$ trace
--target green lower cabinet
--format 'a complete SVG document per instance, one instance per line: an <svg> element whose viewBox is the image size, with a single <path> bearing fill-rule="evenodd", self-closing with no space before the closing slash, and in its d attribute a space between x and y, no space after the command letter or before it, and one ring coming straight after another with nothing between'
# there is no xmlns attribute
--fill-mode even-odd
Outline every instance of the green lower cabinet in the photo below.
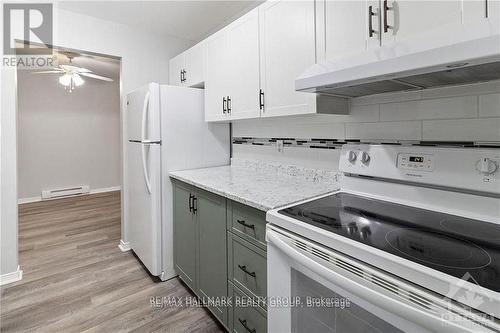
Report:
<svg viewBox="0 0 500 333"><path fill-rule="evenodd" d="M174 181L174 265L179 276L204 303L209 304L208 308L227 328L227 307L221 305L227 298L227 270L226 215L226 202L225 198L178 181Z"/></svg>
<svg viewBox="0 0 500 333"><path fill-rule="evenodd" d="M174 197L173 201L174 219L174 265L177 273L186 284L193 290L196 288L195 280L196 272L196 246L197 242L196 237L196 216L191 212L190 205L190 200L195 190L194 187L181 183L174 183Z"/></svg>
<svg viewBox="0 0 500 333"><path fill-rule="evenodd" d="M196 295L206 304L208 308L229 331L243 333L267 333L267 317L265 299L267 292L267 266L265 236L265 213L188 184L173 180L174 250L174 265L179 276ZM230 298L232 306L226 306Z"/></svg>
<svg viewBox="0 0 500 333"><path fill-rule="evenodd" d="M198 227L198 276L197 276L199 296L213 300L215 304L219 304L227 298L227 287L226 238L225 234L226 224L226 199L216 195L199 189L196 195L196 200ZM227 323L227 308L223 306L209 306L209 308L222 323Z"/></svg>
<svg viewBox="0 0 500 333"><path fill-rule="evenodd" d="M245 293L231 283L230 281L228 290L231 298L232 296L232 306L229 310L229 323L230 331L236 333L267 333L267 313L263 308L259 306L259 302L253 298L248 297Z"/></svg>
<svg viewBox="0 0 500 333"><path fill-rule="evenodd" d="M229 232L228 233L228 279L236 286L251 296L267 297L267 256L265 251L241 238Z"/></svg>

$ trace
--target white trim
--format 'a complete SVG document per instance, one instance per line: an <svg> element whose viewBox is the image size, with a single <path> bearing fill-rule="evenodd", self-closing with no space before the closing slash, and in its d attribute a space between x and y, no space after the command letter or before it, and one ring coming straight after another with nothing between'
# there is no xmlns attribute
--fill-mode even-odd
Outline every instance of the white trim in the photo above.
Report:
<svg viewBox="0 0 500 333"><path fill-rule="evenodd" d="M113 186L115 187L99 188L92 190L87 194L85 195L92 194L103 193L108 192L119 191L121 190L121 186ZM30 203L42 201L42 200L41 196L34 196L36 197L19 198L18 200L18 204ZM51 200L55 200L64 198L68 198L66 197L60 197L62 198L58 198L50 199ZM78 196L80 195L75 195Z"/></svg>
<svg viewBox="0 0 500 333"><path fill-rule="evenodd" d="M22 204L27 203L37 202L41 201L41 196L36 196L34 197L22 198L18 199L18 204Z"/></svg>
<svg viewBox="0 0 500 333"><path fill-rule="evenodd" d="M120 240L120 242L118 246L122 252L126 252L131 250L130 244L129 242L125 242L122 240Z"/></svg>
<svg viewBox="0 0 500 333"><path fill-rule="evenodd" d="M22 279L23 271L21 270L19 264L17 267L17 270L12 272L0 275L0 285L4 285L18 281L19 281Z"/></svg>
<svg viewBox="0 0 500 333"><path fill-rule="evenodd" d="M113 186L115 187L99 188L92 190L91 189L89 194L94 194L108 192L119 191L121 190L121 186Z"/></svg>

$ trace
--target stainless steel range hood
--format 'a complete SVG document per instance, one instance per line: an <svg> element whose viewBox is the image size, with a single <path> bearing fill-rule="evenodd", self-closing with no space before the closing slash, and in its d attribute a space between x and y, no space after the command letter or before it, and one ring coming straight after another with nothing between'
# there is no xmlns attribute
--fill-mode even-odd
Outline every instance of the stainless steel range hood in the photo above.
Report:
<svg viewBox="0 0 500 333"><path fill-rule="evenodd" d="M301 91L325 94L348 98L391 92L426 89L444 86L457 85L489 81L500 79L500 33L488 37L466 41L460 43L389 58L380 60L380 54L371 54L345 60L334 63L317 64L310 68L296 80L296 90Z"/></svg>

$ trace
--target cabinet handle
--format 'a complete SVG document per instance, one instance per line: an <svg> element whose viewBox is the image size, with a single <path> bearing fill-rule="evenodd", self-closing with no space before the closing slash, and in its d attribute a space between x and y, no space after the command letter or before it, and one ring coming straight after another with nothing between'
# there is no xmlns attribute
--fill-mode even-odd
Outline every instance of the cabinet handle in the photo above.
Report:
<svg viewBox="0 0 500 333"><path fill-rule="evenodd" d="M180 74L180 81L182 84L183 80L183 72L181 69Z"/></svg>
<svg viewBox="0 0 500 333"><path fill-rule="evenodd" d="M388 25L387 13L389 10L393 10L393 7L389 7L388 4L388 0L384 0L383 5L383 12L384 28L383 26L384 33L387 33L389 29L392 29L392 27Z"/></svg>
<svg viewBox="0 0 500 333"><path fill-rule="evenodd" d="M192 207L192 211L195 215L198 209L197 208L197 199L193 194L193 198L192 200L193 202Z"/></svg>
<svg viewBox="0 0 500 333"><path fill-rule="evenodd" d="M489 0L485 0L485 18L489 18Z"/></svg>
<svg viewBox="0 0 500 333"><path fill-rule="evenodd" d="M260 110L263 110L264 108L264 93L262 89L260 89L259 92L259 106Z"/></svg>
<svg viewBox="0 0 500 333"><path fill-rule="evenodd" d="M189 210L191 213L193 208L192 201L192 200L194 196L191 194L189 196Z"/></svg>
<svg viewBox="0 0 500 333"><path fill-rule="evenodd" d="M226 97L223 97L223 101L222 106L223 112L225 115L226 111L226 106L227 100L226 102Z"/></svg>
<svg viewBox="0 0 500 333"><path fill-rule="evenodd" d="M237 220L237 224L238 223L247 228L255 229L255 225L253 224L249 225L251 224L247 224L246 225L245 220Z"/></svg>
<svg viewBox="0 0 500 333"><path fill-rule="evenodd" d="M184 82L187 80L186 77L187 72L184 68L183 72L183 76Z"/></svg>
<svg viewBox="0 0 500 333"><path fill-rule="evenodd" d="M242 265L244 266L238 264L239 269L241 270L248 275L252 276L254 278L256 277L256 273L254 272L249 272L246 267L246 265Z"/></svg>
<svg viewBox="0 0 500 333"><path fill-rule="evenodd" d="M243 320L240 318L238 318L238 320L243 327L244 327L247 332L252 333L256 333L256 329L250 329L247 325L247 320Z"/></svg>
<svg viewBox="0 0 500 333"><path fill-rule="evenodd" d="M227 96L227 112L230 113L231 113L231 100L230 96Z"/></svg>
<svg viewBox="0 0 500 333"><path fill-rule="evenodd" d="M377 13L373 12L373 7L371 4L368 8L368 27L369 37L373 37L373 35L375 32L375 30L373 28L373 16L376 16L376 14Z"/></svg>

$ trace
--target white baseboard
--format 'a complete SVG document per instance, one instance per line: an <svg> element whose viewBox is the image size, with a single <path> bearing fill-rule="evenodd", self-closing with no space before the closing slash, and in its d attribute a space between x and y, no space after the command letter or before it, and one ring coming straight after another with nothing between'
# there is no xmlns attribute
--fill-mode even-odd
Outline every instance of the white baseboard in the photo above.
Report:
<svg viewBox="0 0 500 333"><path fill-rule="evenodd" d="M19 264L16 271L0 275L0 285L4 285L18 281L19 281L22 279L23 271L21 270Z"/></svg>
<svg viewBox="0 0 500 333"><path fill-rule="evenodd" d="M89 194L105 193L106 192L120 191L121 190L121 186L113 186L115 187L99 188L91 190L90 190ZM42 200L41 196L37 196L33 197L23 198L18 199L18 204L30 203L42 201ZM68 198L69 197L60 197L62 198L58 198L50 199L51 200L55 200L59 199Z"/></svg>
<svg viewBox="0 0 500 333"><path fill-rule="evenodd" d="M130 244L129 242L125 242L122 240L120 240L120 242L118 246L122 252L126 252L131 250Z"/></svg>
<svg viewBox="0 0 500 333"><path fill-rule="evenodd" d="M121 186L115 186L113 187L101 188L90 190L90 194L94 194L108 192L119 191L121 190Z"/></svg>
<svg viewBox="0 0 500 333"><path fill-rule="evenodd" d="M30 203L34 202L38 202L42 200L41 197L42 196L38 196L34 197L22 198L18 199L18 204Z"/></svg>

